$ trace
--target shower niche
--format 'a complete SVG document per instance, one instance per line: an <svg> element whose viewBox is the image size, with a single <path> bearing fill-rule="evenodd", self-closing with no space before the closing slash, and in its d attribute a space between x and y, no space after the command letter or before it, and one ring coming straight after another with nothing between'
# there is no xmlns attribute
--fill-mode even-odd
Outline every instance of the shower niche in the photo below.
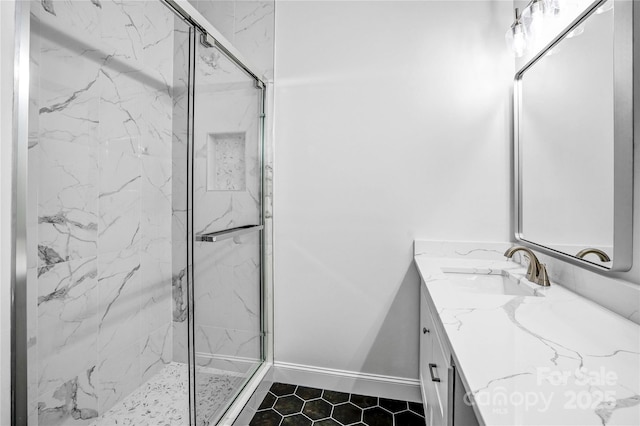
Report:
<svg viewBox="0 0 640 426"><path fill-rule="evenodd" d="M237 133L212 133L208 134L207 147L207 191L246 191L246 162L245 158L246 152L245 147L246 133L241 132Z"/></svg>

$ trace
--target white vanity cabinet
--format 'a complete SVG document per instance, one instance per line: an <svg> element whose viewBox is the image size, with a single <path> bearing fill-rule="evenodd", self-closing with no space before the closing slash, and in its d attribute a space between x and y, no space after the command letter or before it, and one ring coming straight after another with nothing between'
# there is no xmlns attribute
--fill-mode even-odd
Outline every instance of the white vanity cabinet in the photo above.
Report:
<svg viewBox="0 0 640 426"><path fill-rule="evenodd" d="M425 412L425 418L428 426L439 426L448 424L448 414L449 372L451 353L447 345L443 345L440 335L444 332L440 329L427 295L426 286L422 282L421 289L420 312L420 380Z"/></svg>
<svg viewBox="0 0 640 426"><path fill-rule="evenodd" d="M421 285L420 310L420 381L427 426L476 426L480 424L472 407L466 403L466 390L461 378L459 366L454 365L451 349L446 338L445 331L431 302L426 285L423 281Z"/></svg>

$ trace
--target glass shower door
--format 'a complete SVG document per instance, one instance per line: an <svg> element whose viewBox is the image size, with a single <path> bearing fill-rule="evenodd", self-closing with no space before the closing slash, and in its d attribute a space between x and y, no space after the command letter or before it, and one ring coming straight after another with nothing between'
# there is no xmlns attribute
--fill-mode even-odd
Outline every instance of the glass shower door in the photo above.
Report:
<svg viewBox="0 0 640 426"><path fill-rule="evenodd" d="M202 41L195 46L192 193L192 222L195 239L192 252L193 272L193 321L192 325L193 347L192 357L195 391L195 411L196 425L215 425L262 362L261 280L262 274L262 198L261 191L262 173L262 89L256 84L256 80L216 47Z"/></svg>
<svg viewBox="0 0 640 426"><path fill-rule="evenodd" d="M194 33L193 25L160 0L90 1L16 1L22 26L22 48L30 47L20 65L20 98L29 102L19 118L29 137L18 141L26 162L20 166L25 181L21 219L26 221L22 254L26 260L26 282L18 287L17 309L25 311L26 333L15 334L15 363L16 417L12 425L62 426L132 424L157 424L156 418L179 426L189 423L188 375L182 348L172 344L182 337L173 331L180 318L172 314L174 289L172 267L178 265L172 249L187 253L186 231L172 232L172 223L186 206L185 190L173 173L187 156L190 54Z"/></svg>

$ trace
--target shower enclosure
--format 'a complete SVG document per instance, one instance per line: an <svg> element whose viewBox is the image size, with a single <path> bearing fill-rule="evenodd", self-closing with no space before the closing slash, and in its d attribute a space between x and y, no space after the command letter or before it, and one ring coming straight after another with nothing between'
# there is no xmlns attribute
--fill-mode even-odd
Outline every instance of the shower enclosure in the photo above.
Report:
<svg viewBox="0 0 640 426"><path fill-rule="evenodd" d="M13 349L14 359L13 414L16 425L214 425L222 418L265 361L263 258L264 248L263 187L263 137L265 84L203 18L185 1L19 1L20 66L18 163L16 265Z"/></svg>

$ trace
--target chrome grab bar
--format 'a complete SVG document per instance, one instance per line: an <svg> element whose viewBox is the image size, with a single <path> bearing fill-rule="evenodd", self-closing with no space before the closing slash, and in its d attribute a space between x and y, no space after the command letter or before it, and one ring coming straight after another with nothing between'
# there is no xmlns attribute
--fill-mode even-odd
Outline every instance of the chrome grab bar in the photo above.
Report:
<svg viewBox="0 0 640 426"><path fill-rule="evenodd" d="M220 231L204 234L196 234L196 241L203 242L215 242L231 238L245 234L253 232L262 230L264 227L264 225L246 225L226 230Z"/></svg>

